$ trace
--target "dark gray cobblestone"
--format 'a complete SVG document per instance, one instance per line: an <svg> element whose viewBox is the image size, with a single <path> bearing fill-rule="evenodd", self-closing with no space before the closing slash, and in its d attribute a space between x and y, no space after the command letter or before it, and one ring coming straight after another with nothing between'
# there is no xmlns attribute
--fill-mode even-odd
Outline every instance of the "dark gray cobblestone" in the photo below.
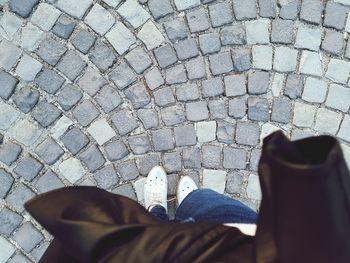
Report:
<svg viewBox="0 0 350 263"><path fill-rule="evenodd" d="M142 202L144 178L154 165L163 165L168 172L169 182L169 195L175 194L177 183L181 175L189 174L202 186L206 186L236 197L257 209L261 196L258 182L257 171L263 137L278 129L282 129L290 139L297 139L312 135L330 134L337 137L344 148L344 157L350 163L349 111L350 46L348 42L350 1L344 0L329 1L309 0L188 0L145 0L133 1L105 0L101 1L81 0L78 8L73 8L74 1L14 0L0 0L0 157L0 198L3 205L0 209L0 235L14 245L12 257L6 256L5 262L38 262L50 242L50 236L22 211L24 202L38 194L62 187L74 185L97 186ZM177 202L170 202L169 209L173 214ZM16 243L14 234L24 227L22 234L16 237L20 242ZM29 239L23 238L28 234L35 238Z"/></svg>

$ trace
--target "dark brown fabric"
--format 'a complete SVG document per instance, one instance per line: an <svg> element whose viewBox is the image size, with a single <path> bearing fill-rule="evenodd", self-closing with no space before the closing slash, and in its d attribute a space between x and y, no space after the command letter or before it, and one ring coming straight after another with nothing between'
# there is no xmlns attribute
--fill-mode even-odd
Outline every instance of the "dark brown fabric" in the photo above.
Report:
<svg viewBox="0 0 350 263"><path fill-rule="evenodd" d="M176 223L160 224L153 216L137 203L127 198L93 187L67 187L41 195L27 203L26 208L34 218L54 236L54 240L40 262L168 262L214 262L227 253L233 258L242 258L242 262L253 262L254 255L252 238L244 235L236 229L220 225L197 223L190 223L184 224Z"/></svg>
<svg viewBox="0 0 350 263"><path fill-rule="evenodd" d="M265 139L259 167L259 173L263 196L260 210L257 234L255 238L244 235L235 228L203 223L159 223L142 207L130 199L93 187L68 187L40 195L27 203L26 208L33 217L55 237L40 262L124 262L189 262L193 263L206 262L269 263L350 263L350 176L344 161L339 144L334 138L327 136L316 137L294 142L290 142L281 132L276 132Z"/></svg>

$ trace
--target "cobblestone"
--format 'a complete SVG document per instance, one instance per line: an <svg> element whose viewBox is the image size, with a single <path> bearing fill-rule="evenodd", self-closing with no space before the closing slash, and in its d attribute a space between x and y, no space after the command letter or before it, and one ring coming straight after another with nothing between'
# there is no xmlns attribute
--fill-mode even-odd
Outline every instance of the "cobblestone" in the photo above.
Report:
<svg viewBox="0 0 350 263"><path fill-rule="evenodd" d="M216 170L212 170L204 169L203 172L203 187L211 189L219 193L224 193L226 184L226 179L227 173L224 171Z"/></svg>
<svg viewBox="0 0 350 263"><path fill-rule="evenodd" d="M49 169L46 173L41 176L40 177L36 182L35 184L35 188L41 193L47 192L52 190L64 187L64 185L62 182L54 172L50 170Z"/></svg>
<svg viewBox="0 0 350 263"><path fill-rule="evenodd" d="M102 145L114 137L117 134L115 132L108 123L106 119L101 119L92 123L88 129L87 130L90 134L96 141L99 145Z"/></svg>
<svg viewBox="0 0 350 263"><path fill-rule="evenodd" d="M236 18L237 19L239 20L252 19L257 17L257 15L256 0L234 0L233 3L233 8Z"/></svg>
<svg viewBox="0 0 350 263"><path fill-rule="evenodd" d="M146 155L140 157L136 159L136 164L139 171L141 175L146 176L144 175L148 175L148 174L153 167L159 165L160 163L160 158L158 154L154 153Z"/></svg>
<svg viewBox="0 0 350 263"><path fill-rule="evenodd" d="M233 64L230 53L228 52L222 52L217 54L211 55L209 57L210 64L210 68L211 70L213 75L217 75L225 73L227 73L233 70Z"/></svg>
<svg viewBox="0 0 350 263"><path fill-rule="evenodd" d="M222 149L220 146L208 145L203 145L202 148L202 165L203 167L217 169L221 167L221 161Z"/></svg>
<svg viewBox="0 0 350 263"><path fill-rule="evenodd" d="M73 155L77 154L80 150L86 146L89 142L90 141L86 135L77 128L72 128L61 138L63 139L61 139L65 146Z"/></svg>
<svg viewBox="0 0 350 263"><path fill-rule="evenodd" d="M348 132L350 127L350 115L345 115L344 119L343 120L339 130L337 136L344 140L348 142L350 142L350 137Z"/></svg>
<svg viewBox="0 0 350 263"><path fill-rule="evenodd" d="M136 42L136 38L135 37L127 27L123 24L119 22L113 27L113 29L105 35L107 39L117 52L121 55L125 53L130 47L132 45Z"/></svg>
<svg viewBox="0 0 350 263"><path fill-rule="evenodd" d="M11 210L6 207L2 207L0 211L0 233L7 236L11 236L9 235L19 226L23 219L22 216Z"/></svg>
<svg viewBox="0 0 350 263"><path fill-rule="evenodd" d="M92 123L92 121L96 119L100 114L99 110L97 109L93 103L89 100L85 100L79 104L80 105L76 106L72 112L74 116L78 121L79 123L85 127Z"/></svg>
<svg viewBox="0 0 350 263"><path fill-rule="evenodd" d="M272 47L267 46L263 45L256 45L252 47L252 51L253 67L257 69L267 70L271 70L272 68L272 63L273 51Z"/></svg>
<svg viewBox="0 0 350 263"><path fill-rule="evenodd" d="M144 24L150 17L150 15L146 10L142 8L142 6L138 4L137 0L128 0L118 8L118 13L125 19L135 28L137 28Z"/></svg>
<svg viewBox="0 0 350 263"><path fill-rule="evenodd" d="M220 3L219 3L212 5L209 6L209 13L211 21L212 26L215 27L219 27L225 24L227 24L233 21L233 15L230 4L227 2L222 2Z"/></svg>
<svg viewBox="0 0 350 263"><path fill-rule="evenodd" d="M199 148L197 147L189 147L183 149L182 154L184 168L194 169L198 168L197 169L201 168L201 153Z"/></svg>
<svg viewBox="0 0 350 263"><path fill-rule="evenodd" d="M269 107L268 100L263 98L258 98L250 97L252 98L248 98L248 118L252 120L261 121L267 121L269 117Z"/></svg>
<svg viewBox="0 0 350 263"><path fill-rule="evenodd" d="M196 123L196 130L198 142L202 143L206 142L210 142L215 140L216 139L216 135L217 125L215 121L209 121L207 122L200 122Z"/></svg>
<svg viewBox="0 0 350 263"><path fill-rule="evenodd" d="M119 179L117 174L113 166L114 165L108 165L99 170L94 173L94 177L97 182L97 184L101 187L105 189L109 189L119 183Z"/></svg>
<svg viewBox="0 0 350 263"><path fill-rule="evenodd" d="M114 90L111 86L104 86L98 93L95 97L95 98L98 103L102 108L105 113L109 113L110 112L120 105L122 103L122 99L118 92Z"/></svg>
<svg viewBox="0 0 350 263"><path fill-rule="evenodd" d="M234 69L238 71L244 71L250 69L252 64L251 63L251 52L249 48L239 48L241 49L236 49L232 51L232 57L234 65Z"/></svg>
<svg viewBox="0 0 350 263"><path fill-rule="evenodd" d="M151 50L161 45L165 40L163 36L154 23L150 21L149 21L145 23L145 24L142 28L137 35L146 46L149 50Z"/></svg>
<svg viewBox="0 0 350 263"><path fill-rule="evenodd" d="M293 43L294 39L294 21L291 20L277 19L272 22L272 25L271 42L278 43L289 44Z"/></svg>
<svg viewBox="0 0 350 263"><path fill-rule="evenodd" d="M102 166L105 162L105 160L102 154L99 149L96 145L91 145L91 146L81 153L80 153L78 158L86 165L90 172L94 172Z"/></svg>
<svg viewBox="0 0 350 263"><path fill-rule="evenodd" d="M127 149L125 145L122 141L118 140L119 141L114 141L110 143L105 144L104 150L106 151L107 156L108 160L112 161L116 161L122 159L129 154L129 150Z"/></svg>
<svg viewBox="0 0 350 263"><path fill-rule="evenodd" d="M97 41L95 44L94 48L90 51L89 56L90 61L93 63L97 66L100 71L104 72L110 68L114 63L116 61L116 57L113 52L112 49L102 42Z"/></svg>
<svg viewBox="0 0 350 263"><path fill-rule="evenodd" d="M223 150L223 164L224 168L229 169L245 169L246 165L246 158L247 154L245 150L243 149L236 148L230 147L225 147Z"/></svg>
<svg viewBox="0 0 350 263"><path fill-rule="evenodd" d="M310 27L303 24L299 24L297 33L296 38L295 47L309 49L314 51L318 51L321 43L322 30L315 28Z"/></svg>
<svg viewBox="0 0 350 263"><path fill-rule="evenodd" d="M129 180L137 178L139 176L139 172L135 163L136 162L132 160L121 163L119 163L117 167L118 174L125 180Z"/></svg>
<svg viewBox="0 0 350 263"><path fill-rule="evenodd" d="M18 80L10 74L4 71L0 71L0 84L2 88L1 87L0 93L0 97L6 100L10 98L10 97L13 93L14 92L18 82Z"/></svg>
<svg viewBox="0 0 350 263"><path fill-rule="evenodd" d="M68 51L63 57L61 61L58 64L57 69L70 79L72 81L74 81L81 73L86 66L86 62L81 59L77 52L72 51Z"/></svg>
<svg viewBox="0 0 350 263"><path fill-rule="evenodd" d="M334 135L335 135L339 128L340 122L341 124L342 115L336 112L327 109L321 108L317 111L315 126L315 130L322 132L327 133Z"/></svg>
<svg viewBox="0 0 350 263"><path fill-rule="evenodd" d="M142 135L138 135L130 136L128 139L129 144L131 151L135 154L144 154L150 151L151 150L151 146L150 141L147 135L145 134L140 134Z"/></svg>
<svg viewBox="0 0 350 263"><path fill-rule="evenodd" d="M207 16L203 7L187 12L186 16L191 33L195 33L198 32L203 31L209 28L209 21Z"/></svg>
<svg viewBox="0 0 350 263"><path fill-rule="evenodd" d="M216 77L211 79L202 81L202 93L203 97L215 97L220 95L224 93L224 86L222 81L220 77Z"/></svg>
<svg viewBox="0 0 350 263"><path fill-rule="evenodd" d="M293 124L299 127L311 127L314 122L314 117L316 113L317 108L315 106L303 103L297 102L294 105L294 109Z"/></svg>
<svg viewBox="0 0 350 263"><path fill-rule="evenodd" d="M271 116L271 120L274 121L282 123L289 123L291 118L292 112L292 104L290 100L283 98L275 98L273 101L272 112Z"/></svg>
<svg viewBox="0 0 350 263"><path fill-rule="evenodd" d="M182 167L182 163L181 156L179 151L175 151L175 152L164 153L162 157L163 161L163 165L166 172L168 173L172 173L181 171Z"/></svg>
<svg viewBox="0 0 350 263"><path fill-rule="evenodd" d="M57 21L55 25L52 30L54 34L62 38L67 39L69 38L73 31L76 25L76 23L72 19L65 15L61 15Z"/></svg>
<svg viewBox="0 0 350 263"><path fill-rule="evenodd" d="M227 179L226 188L225 190L229 193L233 194L242 193L244 188L244 184L243 186L244 180L244 175L240 172L231 172L230 174L229 172Z"/></svg>
<svg viewBox="0 0 350 263"><path fill-rule="evenodd" d="M0 178L2 183L0 187L0 196L1 198L5 198L9 192L13 184L14 180L14 179L11 174L8 173L8 172L1 168L0 171Z"/></svg>
<svg viewBox="0 0 350 263"><path fill-rule="evenodd" d="M14 127L12 135L15 140L27 146L29 146L35 143L38 139L42 133L42 132L37 125L27 120L19 120Z"/></svg>
<svg viewBox="0 0 350 263"><path fill-rule="evenodd" d="M296 69L297 65L297 61L298 51L287 47L276 47L275 51L274 64L274 69L281 72L292 72Z"/></svg>
<svg viewBox="0 0 350 263"><path fill-rule="evenodd" d="M42 142L39 146L36 147L35 151L38 156L47 164L51 165L55 163L63 154L64 152L57 142L56 142L51 138L47 138L46 140Z"/></svg>
<svg viewBox="0 0 350 263"><path fill-rule="evenodd" d="M167 106L174 103L175 102L175 98L172 90L169 86L157 90L153 92L155 103L159 106Z"/></svg>
<svg viewBox="0 0 350 263"><path fill-rule="evenodd" d="M329 2L328 2L326 6L325 12L325 16L323 24L325 26L334 28L339 30L343 30L344 28L348 12L348 8L344 6L337 3Z"/></svg>
<svg viewBox="0 0 350 263"><path fill-rule="evenodd" d="M228 45L242 45L246 43L246 34L245 29L242 23L234 23L230 26L227 26L221 29L220 34L221 43L223 46Z"/></svg>
<svg viewBox="0 0 350 263"><path fill-rule="evenodd" d="M269 86L270 80L270 76L268 72L258 71L256 71L249 74L248 75L248 93L253 94L263 94L267 92Z"/></svg>
<svg viewBox="0 0 350 263"><path fill-rule="evenodd" d="M34 227L31 223L27 222L25 222L18 230L13 236L13 239L28 253L43 239L43 235L39 232L39 230Z"/></svg>
<svg viewBox="0 0 350 263"><path fill-rule="evenodd" d="M71 42L74 46L76 48L81 52L85 54L87 54L90 49L94 44L96 40L96 37L91 33L87 30L80 28L75 35L72 36L71 41Z"/></svg>
<svg viewBox="0 0 350 263"><path fill-rule="evenodd" d="M259 141L259 134L260 134L259 130L259 126L257 123L247 122L246 123L242 122L238 122L236 128L236 142L240 144L252 146L257 145Z"/></svg>
<svg viewBox="0 0 350 263"><path fill-rule="evenodd" d="M39 1L40 0L29 0L24 2L20 0L13 0L9 2L9 6L11 11L19 15L24 18L27 18L30 14L32 11L34 7Z"/></svg>
<svg viewBox="0 0 350 263"><path fill-rule="evenodd" d="M0 238L0 244L2 248L2 251L0 253L0 259L2 262L6 262L12 255L15 251L15 249L13 245L8 241L5 238L1 237Z"/></svg>
<svg viewBox="0 0 350 263"><path fill-rule="evenodd" d="M145 106L150 103L151 99L150 95L149 94L146 89L145 85L142 83L138 83L128 88L124 91L125 96L130 100L133 105L134 108L137 109Z"/></svg>
<svg viewBox="0 0 350 263"><path fill-rule="evenodd" d="M211 100L208 102L208 106L210 114L211 119L223 119L227 117L226 101L223 99L220 99L216 100Z"/></svg>
<svg viewBox="0 0 350 263"><path fill-rule="evenodd" d="M152 136L152 140L154 147L155 151L165 151L174 149L174 144L172 132L170 129L165 128L154 131L151 132Z"/></svg>
<svg viewBox="0 0 350 263"><path fill-rule="evenodd" d="M23 56L20 62L17 66L16 71L17 75L23 80L29 82L34 80L36 76L42 68L43 65L38 61L27 55L23 55Z"/></svg>
<svg viewBox="0 0 350 263"><path fill-rule="evenodd" d="M5 40L3 40L0 44L0 67L3 67L6 71L10 71L10 70L14 65L20 57L23 51L11 43Z"/></svg>
<svg viewBox="0 0 350 263"><path fill-rule="evenodd" d="M350 89L346 87L339 85L335 84L331 84L329 88L329 90L325 105L334 109L336 109L344 112L347 113L349 109L350 105Z"/></svg>
<svg viewBox="0 0 350 263"><path fill-rule="evenodd" d="M176 146L186 146L195 145L196 143L196 133L193 125L192 124L188 124L190 125L186 125L177 127L174 128L174 135Z"/></svg>
<svg viewBox="0 0 350 263"><path fill-rule="evenodd" d="M112 121L115 126L117 129L120 135L122 135L122 136L129 133L135 129L139 126L135 119L129 110L125 109L122 109L112 115Z"/></svg>
<svg viewBox="0 0 350 263"><path fill-rule="evenodd" d="M17 144L10 141L0 147L0 161L8 166L10 166L17 160L20 155L22 151L22 148L18 145Z"/></svg>
<svg viewBox="0 0 350 263"><path fill-rule="evenodd" d="M49 31L54 25L59 17L61 13L60 11L51 5L50 5L46 3L41 3L31 17L31 22L36 25L40 28L45 31Z"/></svg>
<svg viewBox="0 0 350 263"><path fill-rule="evenodd" d="M175 49L177 54L177 57L181 60L183 60L195 57L198 55L198 51L197 44L196 40L192 38L186 40L182 40L174 44Z"/></svg>
<svg viewBox="0 0 350 263"><path fill-rule="evenodd" d="M174 18L164 23L164 25L168 38L172 41L180 40L186 38L189 32L189 28L188 28L186 23L184 19L182 18Z"/></svg>
<svg viewBox="0 0 350 263"><path fill-rule="evenodd" d="M303 99L309 102L320 103L324 102L326 98L327 88L327 84L325 81L318 79L310 77L306 79L306 80L303 93L302 96Z"/></svg>
<svg viewBox="0 0 350 263"><path fill-rule="evenodd" d="M308 75L321 76L323 71L320 59L320 55L318 53L314 52L307 51L303 51L301 56L299 69L300 73L306 74Z"/></svg>
<svg viewBox="0 0 350 263"><path fill-rule="evenodd" d="M270 39L269 32L270 23L269 20L265 19L259 19L261 20L249 21L245 23L246 27L247 43L250 44L268 44Z"/></svg>
<svg viewBox="0 0 350 263"><path fill-rule="evenodd" d="M337 59L331 59L328 65L327 71L325 75L328 78L336 82L344 84L347 83L348 78L350 73L350 64L349 62Z"/></svg>
<svg viewBox="0 0 350 263"><path fill-rule="evenodd" d="M173 106L172 106L161 109L161 116L163 121L166 126L171 126L179 124L185 122L186 120L185 114L183 106L179 105L175 105Z"/></svg>
<svg viewBox="0 0 350 263"><path fill-rule="evenodd" d="M295 74L289 74L287 78L284 90L284 94L288 96L289 98L294 99L301 97L301 96L303 89L304 79L301 75Z"/></svg>
<svg viewBox="0 0 350 263"><path fill-rule="evenodd" d="M165 73L166 79L166 83L169 84L174 84L183 83L187 81L187 77L185 69L183 65L181 64L180 64L167 69Z"/></svg>
<svg viewBox="0 0 350 263"><path fill-rule="evenodd" d="M139 118L141 121L145 129L156 128L157 128L159 124L158 115L156 111L152 109L139 109L137 113Z"/></svg>
<svg viewBox="0 0 350 263"><path fill-rule="evenodd" d="M21 213L24 211L24 204L29 200L35 196L35 193L29 188L22 183L20 183L17 185L13 187L12 190L7 196L5 200L18 212Z"/></svg>
<svg viewBox="0 0 350 263"><path fill-rule="evenodd" d="M330 31L326 31L326 33L324 39L322 43L322 49L334 55L341 56L343 52L344 44L344 38L342 33L338 32Z"/></svg>
<svg viewBox="0 0 350 263"><path fill-rule="evenodd" d="M307 1L302 1L300 16L301 19L311 23L320 24L321 20L322 10L322 4L320 1L316 0L305 0Z"/></svg>
<svg viewBox="0 0 350 263"><path fill-rule="evenodd" d="M24 201L40 193L71 185L97 186L143 203L143 188L145 177L153 166L163 164L169 174L169 194L174 194L179 175L191 175L198 183L226 194L232 194L258 207L261 197L257 173L263 137L280 129L292 140L314 135L330 134L341 140L343 149L349 149L349 100L350 49L345 33L350 33L350 20L347 16L350 4L348 0L321 1L313 0L220 0L173 0L104 0L100 1L84 0L29 0L25 2L16 0L0 0L4 8L0 21L0 113L0 159L4 168L0 170L0 203L4 206L15 213L22 213ZM10 255L0 254L8 262L38 262L51 241L46 232L38 229L45 237L28 254L17 244L9 246ZM28 169L29 179L21 178L14 170L25 158L32 158L44 166L37 174ZM11 242L13 234L21 226L17 222L10 233ZM172 201L171 212L176 208Z"/></svg>
<svg viewBox="0 0 350 263"><path fill-rule="evenodd" d="M109 11L108 11L100 5L99 4L95 4L87 15L84 20L93 30L101 35L103 35L108 32L108 30L112 27L115 22L115 19Z"/></svg>
<svg viewBox="0 0 350 263"><path fill-rule="evenodd" d="M78 88L70 84L66 84L59 93L57 99L58 102L62 108L62 109L66 110L66 111L70 109L76 104L79 102L83 95L82 94Z"/></svg>
<svg viewBox="0 0 350 263"><path fill-rule="evenodd" d="M43 127L45 128L49 126L57 120L61 115L62 114L60 110L54 105L44 100L40 101L34 109L32 113L33 118Z"/></svg>
<svg viewBox="0 0 350 263"><path fill-rule="evenodd" d="M4 13L0 21L0 29L1 27L0 35L4 38L10 41L12 41L15 35L22 25L22 21L16 16L10 13L6 13L8 12Z"/></svg>
<svg viewBox="0 0 350 263"><path fill-rule="evenodd" d="M188 120L193 121L199 121L204 120L209 118L209 114L207 104L205 101L202 101L198 102L191 102L186 104L186 115Z"/></svg>

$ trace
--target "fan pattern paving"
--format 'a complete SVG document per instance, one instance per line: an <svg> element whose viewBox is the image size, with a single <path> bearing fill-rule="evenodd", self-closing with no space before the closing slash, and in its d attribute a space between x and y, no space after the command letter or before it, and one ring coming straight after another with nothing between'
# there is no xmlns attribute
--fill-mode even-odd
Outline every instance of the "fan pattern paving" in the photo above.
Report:
<svg viewBox="0 0 350 263"><path fill-rule="evenodd" d="M191 175L198 184L235 197L257 210L261 197L257 167L263 138L279 128L294 140L310 135L329 134L339 137L346 159L350 164L350 45L347 40L350 29L350 0L319 1L315 0L81 0L0 0L0 248L0 262L37 262L51 240L51 236L45 231L24 211L23 204L35 195L57 188L74 185L92 185L143 202L143 185L147 174L154 165L162 164L168 173L170 198L175 194L176 184L181 175ZM172 214L176 203L172 199L170 205Z"/></svg>

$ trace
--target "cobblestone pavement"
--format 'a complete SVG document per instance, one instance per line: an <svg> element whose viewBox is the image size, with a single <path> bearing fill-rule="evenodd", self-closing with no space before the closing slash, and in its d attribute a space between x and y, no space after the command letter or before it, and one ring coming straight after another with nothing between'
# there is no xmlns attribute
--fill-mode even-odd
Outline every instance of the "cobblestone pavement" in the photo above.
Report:
<svg viewBox="0 0 350 263"><path fill-rule="evenodd" d="M257 208L261 197L257 173L262 137L280 128L292 139L318 134L332 134L340 139L347 161L350 162L350 82L350 45L347 40L350 31L349 0L320 1L316 0L260 0L139 0L25 0L0 0L0 209L0 262L37 262L52 238L24 211L23 203L37 194L56 188L72 185L95 185L142 202L145 177L152 166L162 163L169 175L169 194L174 196L177 182L181 175L189 174L201 185L238 198L252 207ZM175 201L170 204L174 211Z"/></svg>

